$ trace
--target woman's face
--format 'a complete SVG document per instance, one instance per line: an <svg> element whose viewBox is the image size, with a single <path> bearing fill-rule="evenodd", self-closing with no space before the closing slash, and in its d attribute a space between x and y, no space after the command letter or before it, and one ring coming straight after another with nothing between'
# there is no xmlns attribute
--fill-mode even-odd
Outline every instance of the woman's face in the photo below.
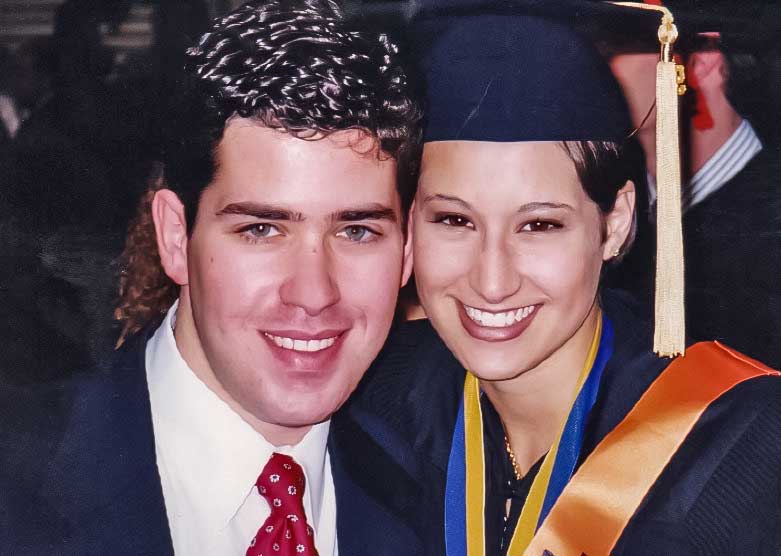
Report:
<svg viewBox="0 0 781 556"><path fill-rule="evenodd" d="M469 141L432 142L425 145L418 191L410 220L417 285L422 303L434 327L463 365L483 380L511 379L542 363L569 341L582 325L594 304L602 265L623 243L631 227L634 190L630 182L620 193L614 212L604 216L582 188L573 162L560 143L546 142L500 143Z"/></svg>

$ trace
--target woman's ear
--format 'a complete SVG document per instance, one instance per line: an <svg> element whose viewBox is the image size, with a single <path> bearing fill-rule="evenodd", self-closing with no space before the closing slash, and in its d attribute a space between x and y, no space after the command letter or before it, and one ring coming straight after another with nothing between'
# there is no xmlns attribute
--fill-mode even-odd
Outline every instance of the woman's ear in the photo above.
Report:
<svg viewBox="0 0 781 556"><path fill-rule="evenodd" d="M606 261L620 255L624 247L629 241L634 232L635 204L636 189L634 184L630 179L618 192L613 210L605 216L606 230L606 237L603 246L603 260Z"/></svg>
<svg viewBox="0 0 781 556"><path fill-rule="evenodd" d="M415 201L413 200L412 204L407 214L407 225L403 258L403 268L401 284L402 288L408 281L411 275L413 268L414 257L413 256L412 243L414 230L413 221L413 217L415 206Z"/></svg>
<svg viewBox="0 0 781 556"><path fill-rule="evenodd" d="M155 226L157 245L161 263L167 275L178 285L183 286L188 284L187 250L187 227L184 207L178 196L172 191L168 189L163 189L156 192L152 204L152 214Z"/></svg>

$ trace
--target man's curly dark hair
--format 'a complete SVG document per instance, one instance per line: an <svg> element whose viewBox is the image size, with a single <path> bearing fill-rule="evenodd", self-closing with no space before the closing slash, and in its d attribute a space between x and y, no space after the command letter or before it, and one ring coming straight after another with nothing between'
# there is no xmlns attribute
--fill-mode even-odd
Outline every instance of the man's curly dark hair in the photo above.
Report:
<svg viewBox="0 0 781 556"><path fill-rule="evenodd" d="M230 119L241 116L305 140L317 140L339 130L359 129L375 139L379 154L397 160L399 192L405 207L414 191L414 166L420 146L420 107L414 96L396 46L385 34L372 32L344 14L337 4L328 0L273 0L251 2L215 21L212 27L187 53L180 89L170 107L161 175L154 185L175 191L184 205L189 234L193 231L200 193L212 182L215 172L215 150ZM154 244L154 230L148 213L151 197L147 194L131 227L121 267L120 302L115 315L123 325L123 337L154 321L158 321L178 294L178 288L164 275L157 253L147 252Z"/></svg>
<svg viewBox="0 0 781 556"><path fill-rule="evenodd" d="M227 119L236 116L253 119L268 127L277 128L302 139L320 138L338 130L363 129L376 139L381 152L403 162L417 144L420 110L410 94L407 76L400 62L397 48L387 36L362 30L343 15L338 5L327 0L273 0L262 2L251 2L222 18L188 51L182 93L175 103L164 160L166 186L178 193L185 206L189 227L191 231L199 193L211 180L214 173L213 152L223 133ZM403 178L399 185L409 185Z"/></svg>

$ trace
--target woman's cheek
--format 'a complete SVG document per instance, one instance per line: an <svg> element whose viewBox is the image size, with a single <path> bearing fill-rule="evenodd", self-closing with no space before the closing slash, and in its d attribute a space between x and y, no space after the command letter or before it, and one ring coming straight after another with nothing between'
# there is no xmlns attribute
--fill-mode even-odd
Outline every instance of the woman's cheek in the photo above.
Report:
<svg viewBox="0 0 781 556"><path fill-rule="evenodd" d="M427 241L425 237L415 247L415 276L420 289L426 290L433 289L441 289L456 284L461 280L467 278L471 268L475 263L476 256L474 246L470 245L465 241L459 242L448 242L434 239Z"/></svg>

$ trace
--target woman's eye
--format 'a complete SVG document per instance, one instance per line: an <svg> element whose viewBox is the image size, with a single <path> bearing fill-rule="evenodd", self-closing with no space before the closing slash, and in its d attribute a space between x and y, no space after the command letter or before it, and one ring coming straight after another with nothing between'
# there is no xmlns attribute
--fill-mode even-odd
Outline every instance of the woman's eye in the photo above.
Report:
<svg viewBox="0 0 781 556"><path fill-rule="evenodd" d="M264 223L254 224L242 229L240 232L252 240L263 239L267 239L281 234L280 230L276 226Z"/></svg>
<svg viewBox="0 0 781 556"><path fill-rule="evenodd" d="M337 233L337 237L341 237L357 243L365 243L374 239L380 234L364 226L358 225L353 225L345 228Z"/></svg>
<svg viewBox="0 0 781 556"><path fill-rule="evenodd" d="M447 226L463 228L467 228L474 229L474 224L465 217L461 215L453 214L443 214L435 216L434 222L443 224Z"/></svg>
<svg viewBox="0 0 781 556"><path fill-rule="evenodd" d="M522 227L520 231L529 232L544 232L560 228L563 227L559 224L554 222L539 220L535 220L527 223Z"/></svg>

